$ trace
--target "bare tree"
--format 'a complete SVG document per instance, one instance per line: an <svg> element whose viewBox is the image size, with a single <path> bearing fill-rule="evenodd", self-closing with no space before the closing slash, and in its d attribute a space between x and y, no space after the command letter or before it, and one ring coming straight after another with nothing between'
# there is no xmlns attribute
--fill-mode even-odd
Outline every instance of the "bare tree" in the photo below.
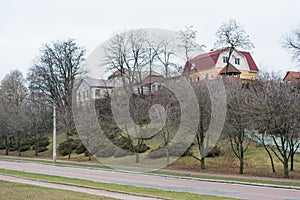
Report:
<svg viewBox="0 0 300 200"><path fill-rule="evenodd" d="M40 51L40 54L36 60L33 67L30 69L30 73L36 77L33 82L39 89L51 99L52 103L56 103L58 110L58 114L59 114L65 128L67 128L67 135L69 136L71 133L71 127L73 127L73 122L71 109L72 107L72 94L75 82L76 77L77 77L85 72L82 69L85 51L83 47L78 46L73 39L71 39L64 41L57 41L50 44L44 44Z"/></svg>
<svg viewBox="0 0 300 200"><path fill-rule="evenodd" d="M239 160L239 173L242 174L244 173L244 155L248 148L250 141L249 137L246 132L248 128L248 131L251 127L251 117L249 113L250 108L248 102L249 95L248 88L243 85L240 81L235 82L227 81L227 98L228 96L227 105L227 112L226 121L224 129L228 136L230 142L231 148L234 154Z"/></svg>
<svg viewBox="0 0 300 200"><path fill-rule="evenodd" d="M215 47L217 48L221 48L228 47L229 49L229 53L227 61L226 70L226 74L228 69L230 59L234 50L238 48L245 49L250 49L254 48L254 46L251 41L250 42L249 36L241 25L235 20L229 20L229 21L222 24L216 32L217 40L215 43Z"/></svg>
<svg viewBox="0 0 300 200"><path fill-rule="evenodd" d="M133 87L138 86L142 81L142 72L145 71L145 66L151 62L153 58L152 48L147 48L149 44L148 41L147 35L144 31L138 30L133 30L128 32L116 34L105 48L105 52L106 54L104 62L107 64L110 70L114 70L116 74L120 76L122 80L124 86L128 87L133 91ZM143 93L142 88L137 88L139 89L139 93Z"/></svg>
<svg viewBox="0 0 300 200"><path fill-rule="evenodd" d="M175 43L174 38L168 38L167 36L159 38L161 39L158 42L158 47L157 56L159 63L163 65L164 76L167 78L169 78L180 70L178 65L176 64L174 59L177 57L176 53L178 50L178 48Z"/></svg>
<svg viewBox="0 0 300 200"><path fill-rule="evenodd" d="M295 61L299 62L300 60L300 28L299 28L295 30L289 35L284 36L283 43L283 47L288 50L289 50L292 55L292 57Z"/></svg>
<svg viewBox="0 0 300 200"><path fill-rule="evenodd" d="M27 90L25 86L25 80L21 72L17 70L15 70L6 75L2 81L1 88L1 92L2 102L5 107L5 111L8 115L6 120L7 120L6 124L8 125L8 132L10 132L16 140L17 144L17 149L20 156L21 156L21 145L22 139L24 139L26 135L25 119L26 117L24 111L26 94ZM7 140L10 137L6 137Z"/></svg>
<svg viewBox="0 0 300 200"><path fill-rule="evenodd" d="M28 92L26 110L26 114L28 117L27 123L28 125L29 135L33 138L34 142L34 145L35 155L38 156L39 150L39 140L43 135L51 130L52 120L52 115L51 111L52 109L51 100L45 94L40 91L37 85L34 85L34 79L37 78L32 75L34 74L28 74L27 77L28 83L29 81Z"/></svg>
<svg viewBox="0 0 300 200"><path fill-rule="evenodd" d="M200 161L200 167L201 169L205 169L205 158L207 151L207 146L205 142L208 136L207 133L209 127L211 114L211 105L209 93L208 89L206 86L204 81L202 81L194 84L193 86L198 99L200 115L199 116L199 121L198 128L196 134L196 139L200 156L200 158L198 158L194 156L193 157Z"/></svg>
<svg viewBox="0 0 300 200"><path fill-rule="evenodd" d="M192 25L188 26L185 26L185 29L181 30L178 32L181 45L180 43L179 47L183 49L186 61L187 61L193 57L195 53L199 53L199 51L202 51L202 47L205 47L205 45L203 45L199 46L196 42L197 32Z"/></svg>
<svg viewBox="0 0 300 200"><path fill-rule="evenodd" d="M261 121L260 128L261 132L267 135L271 141L271 144L269 141L269 148L280 161L282 163L284 170L284 177L287 178L289 177L289 162L291 159L291 169L293 169L293 156L299 147L299 113L296 109L299 103L299 93L295 93L295 87L291 84L286 84L274 79L272 80L265 80L260 82L260 85L253 94L252 96L255 100L256 106L255 106L257 114L257 120Z"/></svg>

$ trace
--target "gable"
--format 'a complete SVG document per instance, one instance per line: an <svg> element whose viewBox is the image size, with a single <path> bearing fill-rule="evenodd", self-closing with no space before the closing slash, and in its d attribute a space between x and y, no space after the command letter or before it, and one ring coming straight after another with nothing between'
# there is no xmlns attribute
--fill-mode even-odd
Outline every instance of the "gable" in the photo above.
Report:
<svg viewBox="0 0 300 200"><path fill-rule="evenodd" d="M185 67L183 73L183 75L194 73L200 71L206 70L208 69L217 67L218 68L222 68L224 67L223 56L228 57L229 51L228 47L223 49L213 51L203 54L201 54L193 58L186 62ZM249 52L241 51L234 50L230 60L230 63L234 65L239 70L244 70L254 72L258 72L259 70L250 53ZM235 58L239 58L240 64L236 64L235 62Z"/></svg>

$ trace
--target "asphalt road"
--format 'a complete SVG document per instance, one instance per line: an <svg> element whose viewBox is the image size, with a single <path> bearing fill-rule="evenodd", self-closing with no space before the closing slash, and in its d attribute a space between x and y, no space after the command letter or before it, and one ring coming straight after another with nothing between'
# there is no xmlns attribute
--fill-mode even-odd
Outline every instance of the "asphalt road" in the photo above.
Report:
<svg viewBox="0 0 300 200"><path fill-rule="evenodd" d="M192 179L184 179L173 177L167 177L140 173L136 173L94 169L88 168L60 166L32 163L8 161L0 161L0 168L35 173L53 175L74 178L89 180L108 183L121 184L135 186L154 188L175 191L187 192L220 196L247 199L280 200L300 200L300 190L292 189L278 188L258 186L244 185L234 184L230 183L210 182Z"/></svg>

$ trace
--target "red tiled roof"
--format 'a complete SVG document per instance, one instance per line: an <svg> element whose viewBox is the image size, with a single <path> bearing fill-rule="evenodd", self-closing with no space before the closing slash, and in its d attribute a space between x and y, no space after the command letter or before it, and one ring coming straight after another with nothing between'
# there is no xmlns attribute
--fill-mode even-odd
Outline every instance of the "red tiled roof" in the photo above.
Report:
<svg viewBox="0 0 300 200"><path fill-rule="evenodd" d="M231 64L229 64L227 71L227 73L232 73L241 74L241 73L236 67ZM222 70L218 73L221 74L226 74L226 66L227 66L226 64L224 68L222 68Z"/></svg>
<svg viewBox="0 0 300 200"><path fill-rule="evenodd" d="M221 49L202 54L199 55L193 58L186 62L183 73L184 75L188 73L192 73L215 67L216 64L220 54L221 53L229 48L224 48L222 49ZM244 55L246 59L249 66L250 71L254 71L258 72L259 70L252 57L250 53L248 52L242 51L238 51L243 55ZM193 63L195 67L192 70L192 67Z"/></svg>
<svg viewBox="0 0 300 200"><path fill-rule="evenodd" d="M238 51L245 56L250 69L250 71L254 71L258 72L259 70L250 53L248 52L242 51Z"/></svg>
<svg viewBox="0 0 300 200"><path fill-rule="evenodd" d="M213 68L215 65L219 57L220 53L227 49L225 48L223 49L217 50L202 54L199 55L193 58L186 62L183 74L187 73L189 71L192 73L198 71L200 71L206 69ZM195 68L191 70L192 64L196 65L195 66Z"/></svg>
<svg viewBox="0 0 300 200"><path fill-rule="evenodd" d="M286 78L288 74L290 74L296 79L300 79L300 72L290 71L288 71L285 76L284 79Z"/></svg>

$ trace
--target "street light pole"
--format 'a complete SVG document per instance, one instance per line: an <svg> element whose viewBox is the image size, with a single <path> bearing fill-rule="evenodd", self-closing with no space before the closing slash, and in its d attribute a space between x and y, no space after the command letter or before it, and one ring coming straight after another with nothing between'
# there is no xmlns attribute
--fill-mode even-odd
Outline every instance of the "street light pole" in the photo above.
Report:
<svg viewBox="0 0 300 200"><path fill-rule="evenodd" d="M54 101L53 106L53 162L55 165L56 161L56 106Z"/></svg>

